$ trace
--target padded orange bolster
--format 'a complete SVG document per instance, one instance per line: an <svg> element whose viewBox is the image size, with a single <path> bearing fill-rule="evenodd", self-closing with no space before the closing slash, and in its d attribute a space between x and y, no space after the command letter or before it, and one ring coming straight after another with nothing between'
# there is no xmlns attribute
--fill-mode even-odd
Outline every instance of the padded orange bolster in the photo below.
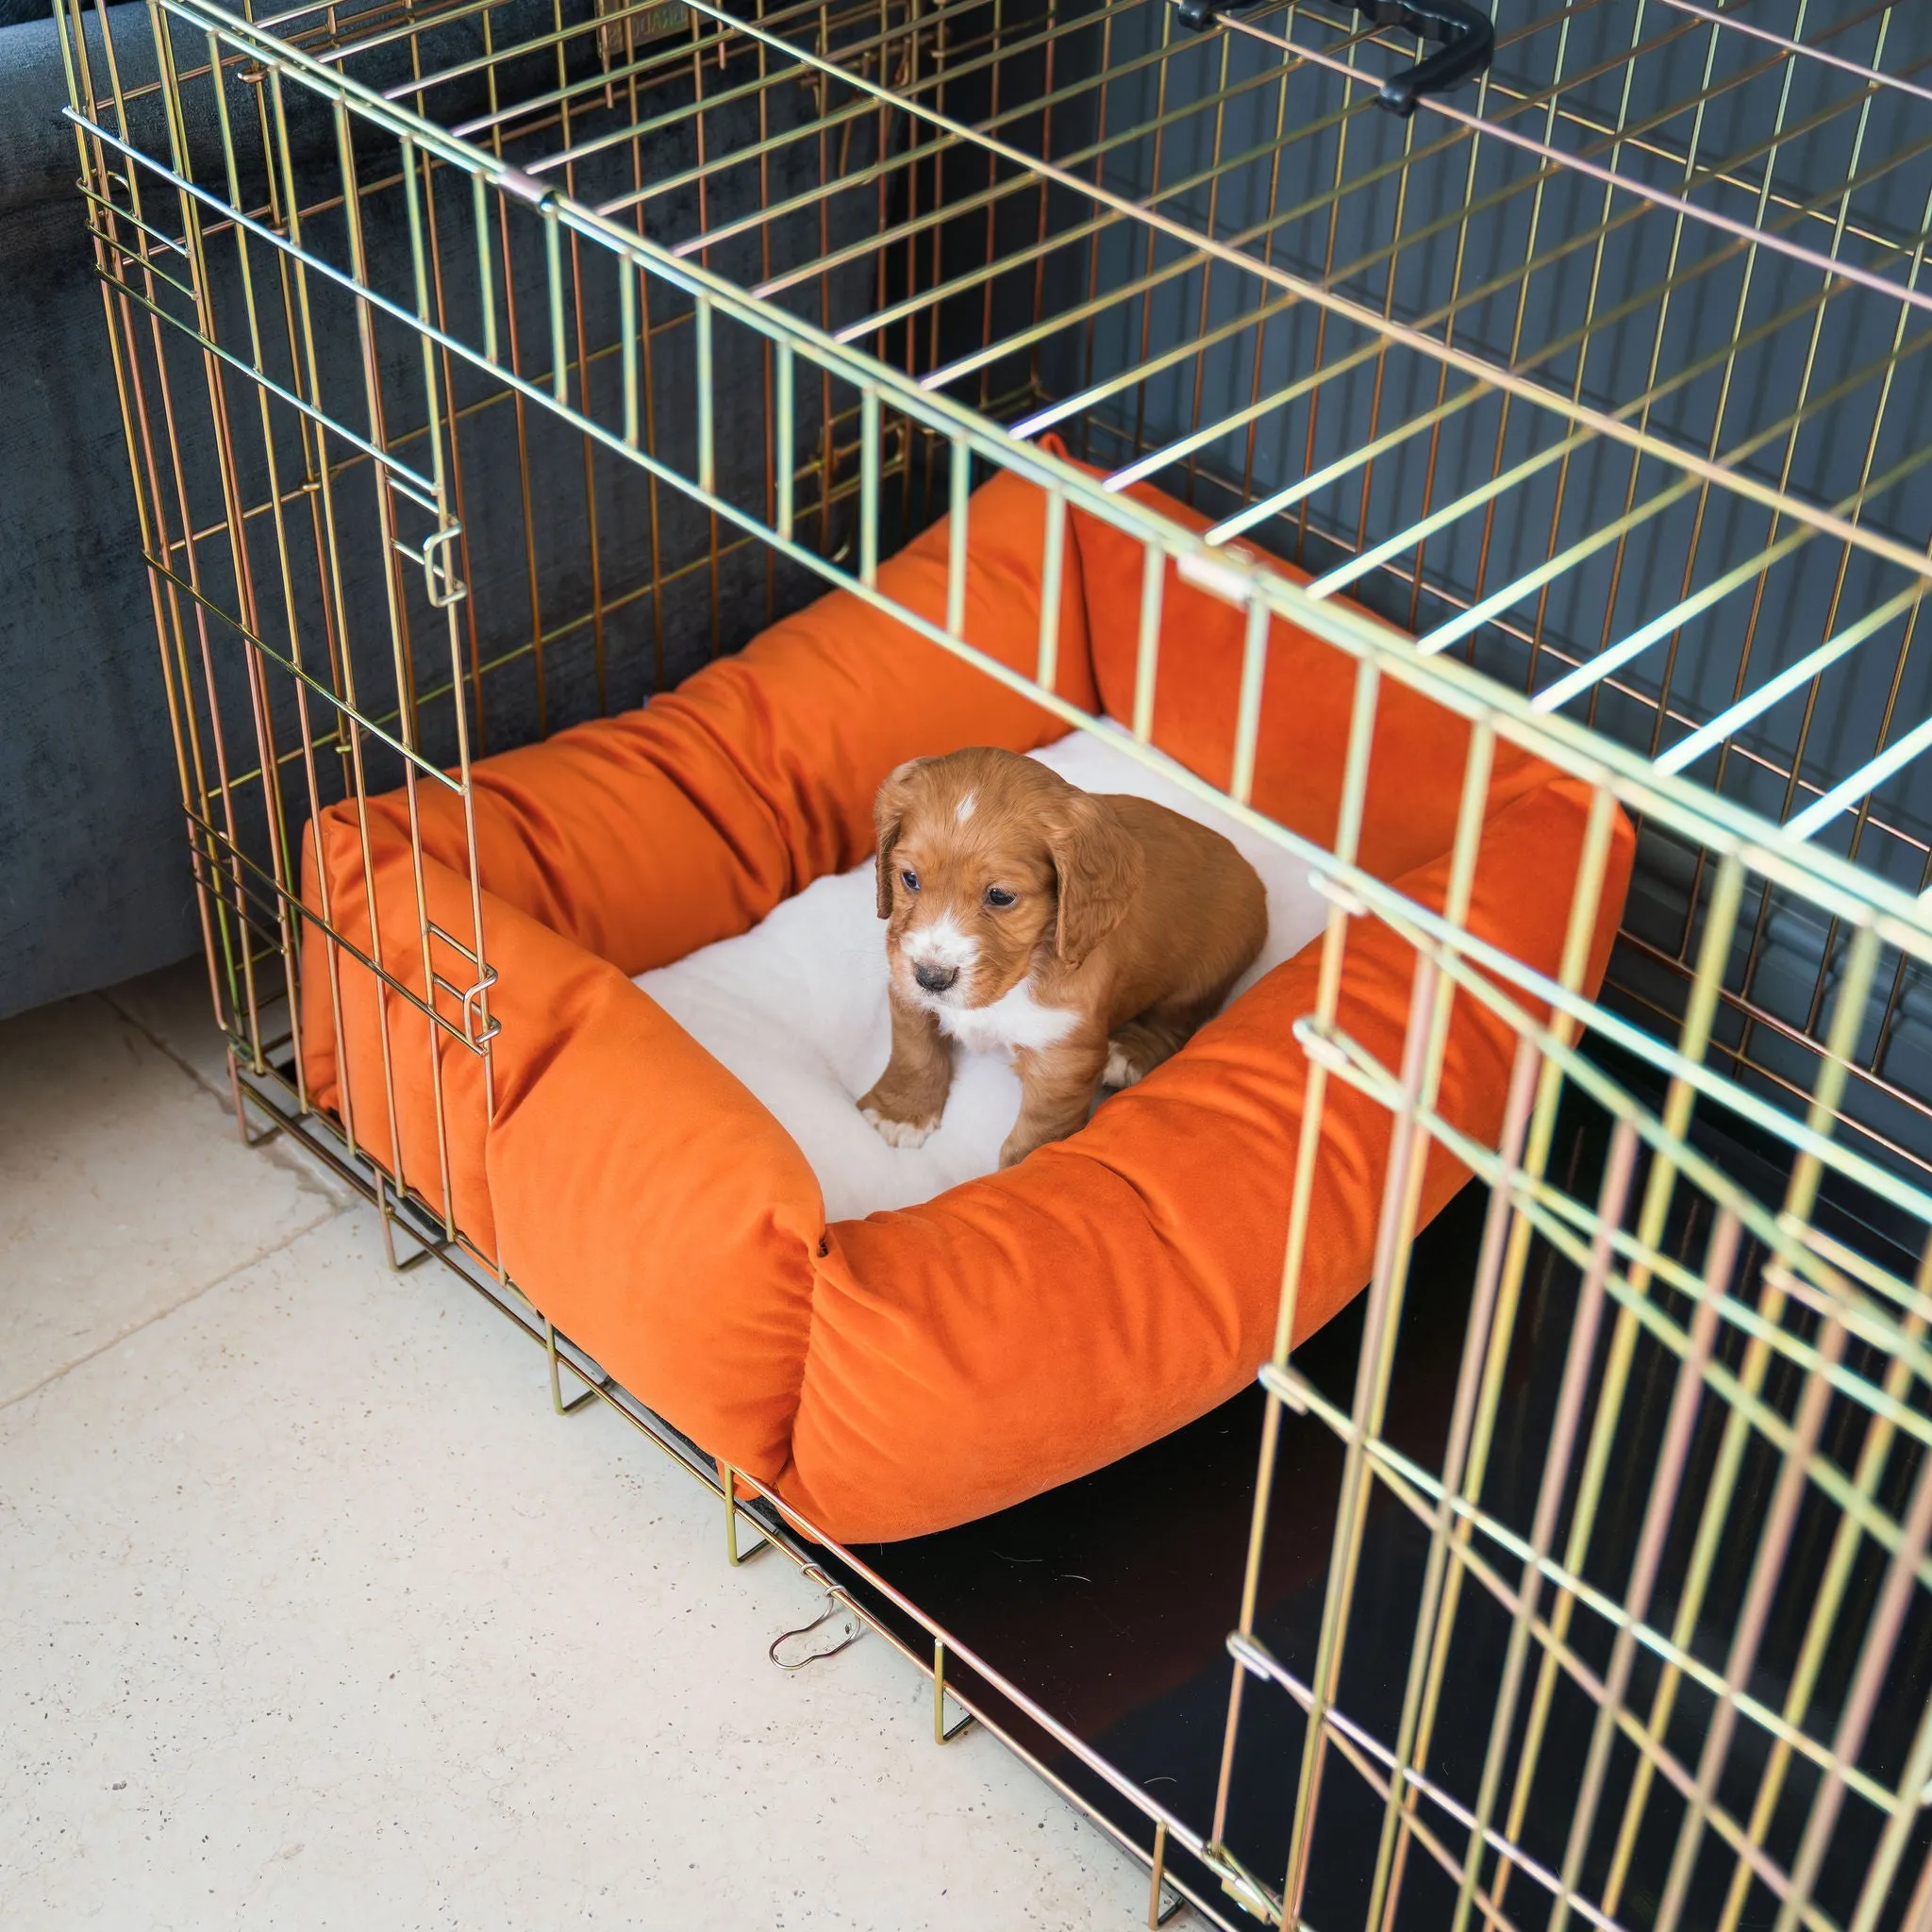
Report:
<svg viewBox="0 0 1932 1932"><path fill-rule="evenodd" d="M1262 812L1314 841L1333 846L1357 672L1357 660L1292 624L1276 618L1270 626L1252 803ZM1421 693L1385 678L1379 686L1358 855L1363 868L1391 880L1446 850L1453 841L1470 728L1467 722ZM1223 790L1230 785L1243 654L1244 612L1181 578L1170 563L1162 591L1162 641L1155 684L1152 736L1170 756ZM1080 510L1071 519L1082 559L1095 675L1103 710L1120 720L1134 717L1143 548L1139 541ZM1488 802L1491 812L1554 777L1556 769L1505 740L1494 745ZM1203 531L1210 520L1143 484L1127 492L1175 523ZM1307 574L1271 558L1274 572L1306 584Z"/></svg>
<svg viewBox="0 0 1932 1932"><path fill-rule="evenodd" d="M820 1270L810 1346L783 1492L831 1536L849 1541L898 1539L974 1519L1105 1465L1200 1415L1242 1389L1269 1352L1276 1314L1307 1068L1291 1028L1315 1007L1320 947L1314 945L1273 972L1176 1057L1105 1105L1082 1134L912 1209L834 1224ZM1556 973L1589 807L1588 787L1559 779L1504 808L1487 825L1468 924L1528 964ZM1311 1334L1357 1293L1370 1274L1392 1119L1384 1107L1343 1081L1328 1080L1295 1333ZM1352 921L1337 1024L1386 1068L1400 1069L1415 954L1378 920ZM1443 1111L1453 1124L1493 1146L1500 1130L1514 1041L1508 1025L1468 993L1457 993L1442 1068ZM1635 838L1619 816L1588 984L1599 980L1621 909ZM1420 1214L1431 1219L1468 1176L1438 1145L1426 1165ZM1399 880L1404 894L1440 909L1450 868L1445 855Z"/></svg>
<svg viewBox="0 0 1932 1932"><path fill-rule="evenodd" d="M375 975L311 927L306 943L302 990L303 1056L312 1104L337 1109L361 1150L392 1176L400 1173L439 1214L447 1211L478 1254L495 1262L496 1222L485 1168L485 1130L489 1116L483 1060L400 992L381 990ZM320 866L313 826L304 840L304 903L320 909L323 881L336 929L361 953L372 958L371 899L380 912L384 972L458 1031L465 1026L461 999L446 990L473 985L475 967L453 948L432 939L428 966L441 985L427 987L408 845L379 831L370 841L367 892L361 848L341 821L324 824ZM493 1047L492 1071L498 1107L535 1081L604 979L629 988L622 974L510 906L484 895L484 924L491 940L518 967L491 990L487 1013L503 1029ZM431 857L422 863L422 882L427 920L445 932L467 935L473 924L470 889L461 875ZM346 1093L335 1078L338 1018L350 1058ZM473 1034L480 1031L481 1008L468 1018Z"/></svg>
<svg viewBox="0 0 1932 1932"><path fill-rule="evenodd" d="M764 1482L774 1480L785 1461L812 1317L815 1257L826 1224L819 1183L800 1150L758 1099L641 991L608 967L559 1026L541 1075L502 1103L488 1137L489 1177L508 1270L564 1333L587 1346L625 1389L715 1454Z"/></svg>
<svg viewBox="0 0 1932 1932"><path fill-rule="evenodd" d="M810 1322L813 1255L825 1223L818 1182L795 1145L755 1097L618 970L497 900L486 906L486 930L513 967L493 990L495 1115L487 1117L481 1059L440 1029L433 1034L447 1136L439 1143L428 1018L393 991L387 997L387 1031L404 1171L425 1199L440 1206L445 1158L458 1225L485 1259L500 1260L568 1336L594 1339L599 1358L636 1394L753 1474L770 1479L783 1462ZM388 1171L396 1169L380 1060L352 1083L358 1141ZM351 964L340 976L347 1036L380 1055L375 976ZM467 886L433 858L424 865L429 917L449 931L469 916ZM375 862L377 902L393 907L414 891L406 848L385 843ZM384 960L390 972L421 995L420 948ZM460 985L459 957L439 945L434 971ZM436 1009L460 1025L459 1002L439 990ZM359 901L338 881L338 906L353 913Z"/></svg>

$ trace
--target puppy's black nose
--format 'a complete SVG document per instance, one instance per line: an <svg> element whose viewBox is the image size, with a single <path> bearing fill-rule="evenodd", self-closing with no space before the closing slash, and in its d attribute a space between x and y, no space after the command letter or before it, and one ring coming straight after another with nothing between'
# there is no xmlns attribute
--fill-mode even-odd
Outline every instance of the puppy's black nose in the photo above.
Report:
<svg viewBox="0 0 1932 1932"><path fill-rule="evenodd" d="M936 994L944 992L954 985L958 977L958 969L921 963L915 966L915 978L922 989Z"/></svg>

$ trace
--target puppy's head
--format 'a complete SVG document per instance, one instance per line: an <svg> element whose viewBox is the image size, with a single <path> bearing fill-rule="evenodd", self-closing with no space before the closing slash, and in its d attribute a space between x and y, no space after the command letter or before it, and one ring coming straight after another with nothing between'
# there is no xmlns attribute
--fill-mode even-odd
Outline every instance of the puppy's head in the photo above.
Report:
<svg viewBox="0 0 1932 1932"><path fill-rule="evenodd" d="M1024 981L1043 945L1070 967L1079 966L1121 922L1140 884L1141 853L1111 808L1032 760L1002 750L975 749L903 764L889 776L875 798L877 910L888 922L888 958L894 981L905 998L937 1011L991 1005Z"/></svg>

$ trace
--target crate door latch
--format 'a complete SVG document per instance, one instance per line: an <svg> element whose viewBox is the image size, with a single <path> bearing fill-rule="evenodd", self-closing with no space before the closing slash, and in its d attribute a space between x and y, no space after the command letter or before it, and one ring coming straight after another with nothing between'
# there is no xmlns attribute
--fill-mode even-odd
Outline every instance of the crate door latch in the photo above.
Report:
<svg viewBox="0 0 1932 1932"><path fill-rule="evenodd" d="M1378 105L1403 119L1413 115L1423 96L1448 91L1488 70L1493 52L1493 22L1467 0L1352 0L1357 12L1369 15L1378 26L1401 26L1439 45L1419 62L1385 78L1378 91ZM1180 0L1177 8L1182 24L1199 32L1217 25L1222 12L1241 12L1256 0L1236 0L1229 6L1217 6L1214 0Z"/></svg>

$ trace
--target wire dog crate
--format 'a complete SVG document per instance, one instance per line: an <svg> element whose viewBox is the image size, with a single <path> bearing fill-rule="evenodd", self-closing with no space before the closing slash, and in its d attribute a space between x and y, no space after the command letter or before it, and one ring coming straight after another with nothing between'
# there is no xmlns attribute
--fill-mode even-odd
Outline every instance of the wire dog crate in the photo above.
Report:
<svg viewBox="0 0 1932 1932"><path fill-rule="evenodd" d="M999 467L1043 486L1050 570L1071 505L1131 533L1149 558L1135 716L1101 726L1055 693L1057 598L1045 597L1036 691L1070 723L1146 747L1165 563L1249 611L1249 673L1227 800L1247 811L1269 618L1289 616L1356 660L1358 754L1384 689L1413 687L1474 724L1471 759L1519 743L1589 782L1595 807L1558 978L1539 976L1363 871L1346 831L1366 774L1357 754L1332 849L1266 825L1330 882L1324 1000L1298 1029L1312 1066L1303 1176L1330 1081L1361 1088L1395 1117L1374 1278L1354 1313L1289 1355L1308 1188L1297 1184L1277 1347L1230 1438L1250 1461L1211 1496L1194 1474L1130 1541L1224 1531L1193 1757L1150 1780L1127 1724L1085 1724L888 1552L844 1550L727 1476L726 1527L783 1546L932 1675L941 1736L956 1705L995 1728L1150 1866L1153 1914L1183 1897L1215 1923L1880 1928L1932 1926L1932 1317L1931 676L1913 646L1928 579L1932 24L1920 8L1851 0L1592 0L1496 12L1493 55L1474 86L1401 100L1433 8L1292 0L1218 19L1149 0L383 0L238 14L204 0L61 4L74 115L210 961L242 1121L297 1135L363 1186L402 1264L435 1255L496 1299L568 1369L711 1481L712 1465L549 1328L442 1200L403 1187L310 1107L292 992L333 949L300 914L299 837L316 810L399 785L468 791L474 758L643 699L830 583L879 604L878 560ZM1357 918L1397 930L1418 956L1405 1063L1378 1065L1333 1024L1338 966ZM1435 1107L1451 995L1503 1014L1519 1042L1504 1134L1473 1144ZM1602 997L1579 991L1615 809L1640 824L1638 874ZM1484 1184L1419 1236L1420 1173L1441 1144ZM478 911L459 1031L488 1068L493 970ZM1217 520L1197 538L1124 493L1153 477ZM1087 1516L1151 1487L1140 1457L1082 1491ZM899 614L961 655L958 546L949 627ZM1101 481L1036 445L1049 428L1107 473ZM1070 1650L1112 1641L1075 1617Z"/></svg>

